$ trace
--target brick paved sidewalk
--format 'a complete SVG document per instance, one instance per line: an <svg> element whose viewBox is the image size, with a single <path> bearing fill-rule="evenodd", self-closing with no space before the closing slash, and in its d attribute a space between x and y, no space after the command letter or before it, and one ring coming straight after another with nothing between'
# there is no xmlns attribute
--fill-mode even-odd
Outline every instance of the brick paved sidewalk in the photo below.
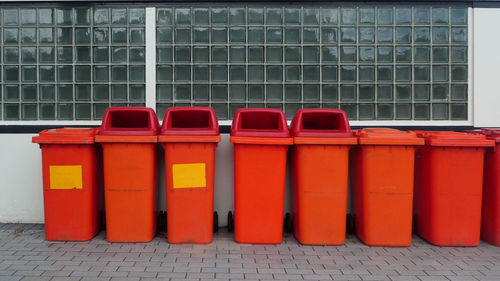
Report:
<svg viewBox="0 0 500 281"><path fill-rule="evenodd" d="M101 233L90 242L49 242L44 240L43 225L23 224L0 224L0 281L15 280L199 280L360 280L500 280L500 248L483 243L477 248L444 248L429 245L416 236L410 248L377 248L364 246L355 236L348 236L346 245L336 247L302 246L290 235L285 236L283 243L279 245L244 245L235 243L231 234L223 232L215 235L213 243L208 245L170 245L163 236L157 236L151 243L137 244L110 244L105 239L105 234Z"/></svg>

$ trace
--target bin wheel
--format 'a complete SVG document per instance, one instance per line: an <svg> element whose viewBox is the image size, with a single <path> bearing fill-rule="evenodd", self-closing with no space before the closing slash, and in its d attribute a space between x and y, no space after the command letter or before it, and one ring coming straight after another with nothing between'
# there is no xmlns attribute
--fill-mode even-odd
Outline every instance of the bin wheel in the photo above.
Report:
<svg viewBox="0 0 500 281"><path fill-rule="evenodd" d="M233 232L234 230L234 226L233 213L230 211L229 210L227 217L227 222L228 232Z"/></svg>
<svg viewBox="0 0 500 281"><path fill-rule="evenodd" d="M354 219L352 215L353 214L347 214L346 219L346 232L349 234L354 234Z"/></svg>
<svg viewBox="0 0 500 281"><path fill-rule="evenodd" d="M218 213L216 212L214 212L213 217L213 231L214 233L218 233L219 228L218 217Z"/></svg>
<svg viewBox="0 0 500 281"><path fill-rule="evenodd" d="M293 224L292 217L290 213L286 213L285 218L284 225L284 229L286 233L293 233Z"/></svg>

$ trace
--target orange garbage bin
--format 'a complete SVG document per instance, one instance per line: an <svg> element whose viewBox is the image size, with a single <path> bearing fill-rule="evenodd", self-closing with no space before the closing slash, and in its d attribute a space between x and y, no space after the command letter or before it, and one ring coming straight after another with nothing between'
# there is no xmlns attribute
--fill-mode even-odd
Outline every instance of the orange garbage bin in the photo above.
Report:
<svg viewBox="0 0 500 281"><path fill-rule="evenodd" d="M335 109L304 109L298 111L292 120L291 131L294 141L292 149L293 167L293 221L295 238L302 244L315 245L341 245L345 243L347 199L348 164L350 147L358 142L352 133L345 112Z"/></svg>
<svg viewBox="0 0 500 281"><path fill-rule="evenodd" d="M234 230L235 240L240 243L273 244L281 243L283 230L284 198L287 150L293 142L288 129L285 116L281 110L273 109L255 109L239 109L234 116L230 140L234 145Z"/></svg>
<svg viewBox="0 0 500 281"><path fill-rule="evenodd" d="M475 246L479 244L480 237L481 210L483 175L483 165L485 148L494 146L494 141L486 139L484 135L456 132L419 132L419 136L425 138L425 146L417 149L415 165L415 206L414 215L417 234L430 243L441 246Z"/></svg>
<svg viewBox="0 0 500 281"><path fill-rule="evenodd" d="M372 129L364 129L356 132L359 145L353 151L351 162L353 166L352 172L353 200L353 209L356 235L366 244L372 246L387 246L402 247L411 245L413 194L414 158L416 145L422 145L424 141L412 132L399 131L395 129L374 128Z"/></svg>
<svg viewBox="0 0 500 281"><path fill-rule="evenodd" d="M167 224L167 238L169 243L190 243L203 244L212 242L213 230L214 173L215 157L215 151L220 139L218 122L214 110L206 107L178 107L168 109L165 114L160 134L158 138L164 149L165 154Z"/></svg>
<svg viewBox="0 0 500 281"><path fill-rule="evenodd" d="M32 139L33 143L38 143L42 151L43 187L46 240L54 241L83 241L90 240L98 233L100 225L100 216L102 209L102 193L101 160L100 147L94 143L94 137L100 128L63 128L45 130Z"/></svg>
<svg viewBox="0 0 500 281"><path fill-rule="evenodd" d="M151 108L133 107L115 107L107 110L104 116L100 133L96 137L96 142L102 143L103 151L105 203L107 234L107 240L111 242L148 242L154 237L156 228L156 213L157 191L156 185L157 167L157 136L159 129L159 124L155 113Z"/></svg>

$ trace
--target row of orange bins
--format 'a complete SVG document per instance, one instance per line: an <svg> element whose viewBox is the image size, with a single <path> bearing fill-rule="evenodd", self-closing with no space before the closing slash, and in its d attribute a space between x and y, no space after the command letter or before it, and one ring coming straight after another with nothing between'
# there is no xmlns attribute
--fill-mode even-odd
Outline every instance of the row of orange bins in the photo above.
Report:
<svg viewBox="0 0 500 281"><path fill-rule="evenodd" d="M352 178L353 208L356 234L365 244L376 246L406 246L411 244L412 220L414 216L417 233L433 244L447 246L473 246L479 244L480 232L485 241L500 245L500 210L496 207L500 199L500 177L497 172L500 154L491 147L500 142L500 134L493 130L470 133L446 132L407 132L391 129L367 129L351 132L345 113L339 110L321 109L302 110L297 113L289 130L283 111L268 109L241 109L234 115L230 141L234 144L234 232L236 242L272 244L281 242L282 238L287 152L290 145L293 165L293 215L294 233L300 243L315 245L341 245L345 240L349 158ZM98 175L100 171L98 145L80 145L101 142L104 152L104 183L108 241L149 241L154 235L155 218L156 141L160 141L165 149L168 239L172 243L210 243L212 231L214 152L220 138L216 119L212 110L205 108L173 108L167 112L158 138L158 122L151 109L112 108L106 113L101 130L65 129L43 131L34 141L42 145L47 240L83 240L92 238L97 231L99 199ZM484 199L481 206L483 186L483 158L486 150L486 166L484 173ZM67 149L67 143L77 144L74 149Z"/></svg>

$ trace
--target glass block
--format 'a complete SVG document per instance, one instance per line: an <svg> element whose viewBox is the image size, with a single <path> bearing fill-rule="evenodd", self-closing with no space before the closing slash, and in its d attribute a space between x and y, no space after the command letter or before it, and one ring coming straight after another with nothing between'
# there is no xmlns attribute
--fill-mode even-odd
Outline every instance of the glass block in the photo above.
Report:
<svg viewBox="0 0 500 281"><path fill-rule="evenodd" d="M359 85L359 100L362 101L375 101L375 86L373 85Z"/></svg>
<svg viewBox="0 0 500 281"><path fill-rule="evenodd" d="M53 28L38 28L38 39L39 43L54 43L54 33ZM6 30L8 29L4 29L4 43L5 41L6 36L12 36L7 34L6 35Z"/></svg>
<svg viewBox="0 0 500 281"><path fill-rule="evenodd" d="M396 104L395 108L396 112L396 120L411 120L412 115L411 114L411 104Z"/></svg>
<svg viewBox="0 0 500 281"><path fill-rule="evenodd" d="M432 119L435 120L447 120L449 119L448 114L448 104L432 104Z"/></svg>
<svg viewBox="0 0 500 281"><path fill-rule="evenodd" d="M356 8L346 7L342 7L340 10L341 24L344 25L352 25L356 24L357 21Z"/></svg>
<svg viewBox="0 0 500 281"><path fill-rule="evenodd" d="M214 46L216 47L212 47L212 61L215 62L227 62L228 57L227 48L228 47L222 46Z"/></svg>
<svg viewBox="0 0 500 281"><path fill-rule="evenodd" d="M212 32L211 39L212 43L227 43L227 30L225 27L222 27L218 28L212 28Z"/></svg>
<svg viewBox="0 0 500 281"><path fill-rule="evenodd" d="M433 7L432 10L432 20L433 24L448 24L449 22L449 8L445 7Z"/></svg>
<svg viewBox="0 0 500 281"><path fill-rule="evenodd" d="M91 17L91 9L89 8L76 8L75 11L75 23L78 25L90 25ZM42 17L42 15L41 14L39 20L40 21ZM40 15L40 11L39 9L39 13ZM49 23L48 23L46 24L51 24Z"/></svg>
<svg viewBox="0 0 500 281"><path fill-rule="evenodd" d="M411 24L412 22L412 10L409 6L408 8L404 7L396 7L395 15L396 23L397 24L399 25L404 24Z"/></svg>
<svg viewBox="0 0 500 281"><path fill-rule="evenodd" d="M208 43L209 41L209 31L207 27L197 27L193 29L193 39L195 43Z"/></svg>
<svg viewBox="0 0 500 281"><path fill-rule="evenodd" d="M414 20L415 24L430 24L430 8L428 7L414 7Z"/></svg>
<svg viewBox="0 0 500 281"><path fill-rule="evenodd" d="M449 27L433 27L432 32L433 43L448 43L449 41Z"/></svg>
<svg viewBox="0 0 500 281"><path fill-rule="evenodd" d="M322 50L322 61L325 62L337 62L338 60L338 52L337 47L323 47ZM299 55L299 60L300 58L300 53ZM287 49L288 51L288 46Z"/></svg>
<svg viewBox="0 0 500 281"><path fill-rule="evenodd" d="M380 101L393 101L393 87L394 86L390 85L379 84L377 87L377 100Z"/></svg>
<svg viewBox="0 0 500 281"><path fill-rule="evenodd" d="M374 120L375 118L375 105L373 104L359 104L359 120Z"/></svg>
<svg viewBox="0 0 500 281"><path fill-rule="evenodd" d="M178 62L190 62L191 60L191 52L190 47L180 46L176 46L175 49L175 61Z"/></svg>
<svg viewBox="0 0 500 281"><path fill-rule="evenodd" d="M73 23L73 12L71 8L65 8L61 9L56 9L56 23L59 25L72 25Z"/></svg>
<svg viewBox="0 0 500 281"><path fill-rule="evenodd" d="M42 82L51 82L55 81L55 70L54 66L39 66L39 81Z"/></svg>
<svg viewBox="0 0 500 281"><path fill-rule="evenodd" d="M449 54L449 48L446 46L440 46L438 47L434 47L432 48L433 54L433 62L448 62Z"/></svg>
<svg viewBox="0 0 500 281"><path fill-rule="evenodd" d="M60 65L58 66L57 67L57 81L60 82L73 82L73 67L70 65Z"/></svg>
<svg viewBox="0 0 500 281"><path fill-rule="evenodd" d="M451 100L454 101L467 101L468 97L468 93L467 86L466 84L452 84L451 89Z"/></svg>
<svg viewBox="0 0 500 281"><path fill-rule="evenodd" d="M374 62L375 60L375 48L373 47L359 47L359 61L362 62Z"/></svg>
<svg viewBox="0 0 500 281"><path fill-rule="evenodd" d="M411 62L412 58L411 53L411 47L407 46L400 46L396 47L396 62Z"/></svg>
<svg viewBox="0 0 500 281"><path fill-rule="evenodd" d="M463 27L453 27L452 30L452 37L451 35L452 42L462 43L466 43L468 38L467 33L467 28Z"/></svg>
<svg viewBox="0 0 500 281"><path fill-rule="evenodd" d="M234 7L236 8L230 8L230 13L229 11L230 17L230 24L233 25L239 24L244 25L246 22L246 15L245 8L238 8Z"/></svg>
<svg viewBox="0 0 500 281"><path fill-rule="evenodd" d="M267 73L266 77L268 82L278 82L282 81L283 71L283 70L281 66L277 66L269 65L266 68Z"/></svg>
<svg viewBox="0 0 500 281"><path fill-rule="evenodd" d="M72 44L73 42L73 32L72 28L58 28L56 29L56 33L57 43L60 44ZM125 35L125 43L126 41L126 33ZM33 36L34 38L34 33Z"/></svg>
<svg viewBox="0 0 500 281"><path fill-rule="evenodd" d="M172 62L172 48L170 47L161 47L157 48L157 62L160 63L167 63Z"/></svg>
<svg viewBox="0 0 500 281"><path fill-rule="evenodd" d="M467 114L468 116L467 109L467 104L451 104L451 119L454 120L467 120Z"/></svg>
<svg viewBox="0 0 500 281"><path fill-rule="evenodd" d="M37 109L37 104L22 104L21 108L22 120L37 120L38 116Z"/></svg>
<svg viewBox="0 0 500 281"><path fill-rule="evenodd" d="M230 55L229 53L230 58L229 59L231 63L238 62L245 62L246 60L246 51L244 46L231 46L230 49Z"/></svg>
<svg viewBox="0 0 500 281"><path fill-rule="evenodd" d="M4 28L3 31L3 37L4 35L3 42L6 44L18 44L19 42L19 29L17 28Z"/></svg>
<svg viewBox="0 0 500 281"><path fill-rule="evenodd" d="M397 65L395 71L396 81L401 82L411 81L412 79L411 66L409 65Z"/></svg>
<svg viewBox="0 0 500 281"><path fill-rule="evenodd" d="M39 59L40 63L53 63L55 59L54 47L39 47Z"/></svg>
<svg viewBox="0 0 500 281"><path fill-rule="evenodd" d="M172 81L172 66L168 65L158 65L157 68L157 82Z"/></svg>
<svg viewBox="0 0 500 281"><path fill-rule="evenodd" d="M18 9L2 9L3 11L3 24L6 25L18 25L19 23L19 16Z"/></svg>
<svg viewBox="0 0 500 281"><path fill-rule="evenodd" d="M214 84L216 85L212 85L212 101L227 101L228 99L228 92L227 85L219 84Z"/></svg>
<svg viewBox="0 0 500 281"><path fill-rule="evenodd" d="M323 66L322 69L322 81L325 82L329 82L338 81L338 70L337 66Z"/></svg>
<svg viewBox="0 0 500 281"><path fill-rule="evenodd" d="M173 93L172 89L172 85L157 85L157 100L160 101L172 101Z"/></svg>
<svg viewBox="0 0 500 281"><path fill-rule="evenodd" d="M303 62L307 63L311 62L311 63L320 61L320 51L319 47L303 47Z"/></svg>
<svg viewBox="0 0 500 281"><path fill-rule="evenodd" d="M127 61L127 48L125 47L113 47L112 50L112 62L115 63L126 63ZM104 56L103 54L103 58L104 60ZM104 50L103 51L104 53Z"/></svg>
<svg viewBox="0 0 500 281"><path fill-rule="evenodd" d="M108 44L109 40L109 28L94 28L93 31L94 35L93 40L94 44Z"/></svg>
<svg viewBox="0 0 500 281"><path fill-rule="evenodd" d="M229 106L229 119L233 119L232 118L235 114L237 110L244 108L246 108L246 104L242 103L230 103Z"/></svg>
<svg viewBox="0 0 500 281"><path fill-rule="evenodd" d="M127 67L125 66L112 66L111 69L111 81L114 82L126 82L128 77L127 72Z"/></svg>
<svg viewBox="0 0 500 281"><path fill-rule="evenodd" d="M197 25L208 25L209 23L209 9L207 8L194 8L193 11L193 16L194 24ZM169 24L171 23L166 23Z"/></svg>
<svg viewBox="0 0 500 281"><path fill-rule="evenodd" d="M4 63L13 63L18 64L19 62L19 48L17 47L4 47L3 52Z"/></svg>
<svg viewBox="0 0 500 281"><path fill-rule="evenodd" d="M86 65L76 65L75 68L75 81L78 82L91 82L91 67Z"/></svg>
<svg viewBox="0 0 500 281"><path fill-rule="evenodd" d="M194 101L208 101L209 99L209 85L194 85L193 88L193 93Z"/></svg>
<svg viewBox="0 0 500 281"><path fill-rule="evenodd" d="M264 89L263 85L248 85L248 100L251 101L263 101L264 99Z"/></svg>
<svg viewBox="0 0 500 281"><path fill-rule="evenodd" d="M111 42L114 44L127 43L127 28L112 28L111 32L112 32L111 38Z"/></svg>
<svg viewBox="0 0 500 281"><path fill-rule="evenodd" d="M208 82L210 78L209 70L209 66L207 65L197 65L195 66L194 67L194 81L206 81Z"/></svg>
<svg viewBox="0 0 500 281"><path fill-rule="evenodd" d="M173 21L173 19L172 10L169 8L156 8L157 12L156 19L157 25L171 25ZM207 24L208 22L208 14L207 16ZM196 9L195 11L195 16L196 14Z"/></svg>
<svg viewBox="0 0 500 281"><path fill-rule="evenodd" d="M285 8L285 24L288 25L300 25L302 21L301 20L301 10L296 8Z"/></svg>
<svg viewBox="0 0 500 281"><path fill-rule="evenodd" d="M108 85L94 85L93 92L94 97L93 98L94 101L108 101L109 99L109 89Z"/></svg>
<svg viewBox="0 0 500 281"><path fill-rule="evenodd" d="M132 62L137 62L144 63L145 59L145 48L143 47L130 47L129 50L129 61Z"/></svg>
<svg viewBox="0 0 500 281"><path fill-rule="evenodd" d="M452 7L451 10L451 23L454 24L467 24L468 15L467 12L467 7Z"/></svg>
<svg viewBox="0 0 500 281"><path fill-rule="evenodd" d="M446 65L433 65L432 68L432 81L443 82L445 82L449 80L449 67Z"/></svg>
<svg viewBox="0 0 500 281"><path fill-rule="evenodd" d="M71 84L59 84L61 85L57 85L57 99L59 102L64 101L73 101L73 88Z"/></svg>
<svg viewBox="0 0 500 281"><path fill-rule="evenodd" d="M175 8L175 24L178 25L187 25L191 24L191 17L190 8Z"/></svg>
<svg viewBox="0 0 500 281"><path fill-rule="evenodd" d="M75 107L75 119L78 120L90 120L91 118L91 104L76 104Z"/></svg>
<svg viewBox="0 0 500 281"><path fill-rule="evenodd" d="M107 104L94 104L94 118L95 120L99 120L103 118L106 111L109 107L110 106L106 103Z"/></svg>
<svg viewBox="0 0 500 281"><path fill-rule="evenodd" d="M145 9L143 8L133 8L129 9L129 23L132 24L144 24L145 22Z"/></svg>
<svg viewBox="0 0 500 281"><path fill-rule="evenodd" d="M129 101L134 102L144 102L145 100L145 85L129 85Z"/></svg>
<svg viewBox="0 0 500 281"><path fill-rule="evenodd" d="M358 20L359 18L359 24L374 24L375 22L375 9L373 8L364 8L360 7L359 10L359 15Z"/></svg>
<svg viewBox="0 0 500 281"><path fill-rule="evenodd" d="M170 103L168 104L158 104L157 102L156 109L156 113L158 117L159 120L162 120L164 116L167 109L173 106L174 105Z"/></svg>
<svg viewBox="0 0 500 281"><path fill-rule="evenodd" d="M228 80L228 70L226 65L212 65L211 70L211 80L213 81L217 81L224 82Z"/></svg>
<svg viewBox="0 0 500 281"><path fill-rule="evenodd" d="M37 101L37 85L23 85L21 89L21 95L22 101Z"/></svg>
<svg viewBox="0 0 500 281"><path fill-rule="evenodd" d="M174 69L174 81L190 81L191 79L191 67L188 65L176 65Z"/></svg>
<svg viewBox="0 0 500 281"><path fill-rule="evenodd" d="M285 101L289 102L292 101L300 101L301 99L301 85L287 84L285 84Z"/></svg>
<svg viewBox="0 0 500 281"><path fill-rule="evenodd" d="M246 89L245 85L230 85L229 92L229 97L230 101L245 101L246 99Z"/></svg>
<svg viewBox="0 0 500 281"><path fill-rule="evenodd" d="M282 28L278 28L275 27L271 28L267 28L267 36L266 34L267 43L282 43ZM304 33L304 41L306 41L305 36L306 36ZM318 39L319 37L319 31L318 33Z"/></svg>
<svg viewBox="0 0 500 281"><path fill-rule="evenodd" d="M57 62L62 63L72 63L73 61L73 47L58 47L57 50Z"/></svg>
<svg viewBox="0 0 500 281"><path fill-rule="evenodd" d="M467 67L466 65L452 65L451 70L451 80L455 82L455 81L459 81L466 82L468 78Z"/></svg>
<svg viewBox="0 0 500 281"><path fill-rule="evenodd" d="M452 47L451 48L451 61L454 62L467 62L467 47L460 47L454 46Z"/></svg>
<svg viewBox="0 0 500 281"><path fill-rule="evenodd" d="M211 10L212 12L212 17L211 15L212 22L210 23L215 24L227 24L228 19L227 10L226 8L212 8Z"/></svg>
<svg viewBox="0 0 500 281"><path fill-rule="evenodd" d="M127 24L127 10L123 8L115 8L111 9L111 23L115 25L123 25Z"/></svg>
<svg viewBox="0 0 500 281"><path fill-rule="evenodd" d="M290 81L294 81L298 82L301 81L301 67L299 66L286 66L285 69L285 81L289 82Z"/></svg>
<svg viewBox="0 0 500 281"><path fill-rule="evenodd" d="M342 27L340 30L340 42L345 43L356 43L356 28L346 27Z"/></svg>
<svg viewBox="0 0 500 281"><path fill-rule="evenodd" d="M301 60L301 48L299 47L285 47L285 61L288 62L300 62ZM335 56L336 58L336 54L335 52ZM325 50L324 51L325 53Z"/></svg>
<svg viewBox="0 0 500 281"><path fill-rule="evenodd" d="M50 104L44 103L46 104L39 104L39 109L40 119L43 120L54 120L55 118L55 106L54 104Z"/></svg>
<svg viewBox="0 0 500 281"><path fill-rule="evenodd" d="M264 48L262 47L248 47L248 61L251 62L264 62Z"/></svg>
<svg viewBox="0 0 500 281"><path fill-rule="evenodd" d="M39 95L40 101L55 101L55 89L54 85L48 85L44 84L46 85L41 85L39 86L39 90L40 94Z"/></svg>
<svg viewBox="0 0 500 281"><path fill-rule="evenodd" d="M394 119L394 111L393 104L377 104L377 119L380 120L390 120Z"/></svg>
<svg viewBox="0 0 500 281"><path fill-rule="evenodd" d="M307 85L303 85L303 100L306 101L319 101L320 99L320 89L319 85L313 85L305 84Z"/></svg>
<svg viewBox="0 0 500 281"><path fill-rule="evenodd" d="M338 22L338 9L336 8L322 8L321 10L322 24L327 25L336 25Z"/></svg>
<svg viewBox="0 0 500 281"><path fill-rule="evenodd" d="M341 47L340 50L340 61L343 62L356 62L356 47Z"/></svg>
<svg viewBox="0 0 500 281"><path fill-rule="evenodd" d="M107 66L94 66L94 82L108 82L109 80L109 67Z"/></svg>
<svg viewBox="0 0 500 281"><path fill-rule="evenodd" d="M26 44L35 44L37 40L36 31L36 29L34 28L22 28L21 31L21 43ZM72 36L72 32L71 35L69 36Z"/></svg>
<svg viewBox="0 0 500 281"><path fill-rule="evenodd" d="M356 66L348 65L344 65L340 66L340 81L344 82L345 81L352 81L352 82L356 81L357 77L356 72Z"/></svg>
<svg viewBox="0 0 500 281"><path fill-rule="evenodd" d="M318 82L320 79L320 70L319 66L303 66L303 80L306 82Z"/></svg>
<svg viewBox="0 0 500 281"><path fill-rule="evenodd" d="M448 101L448 97L449 89L447 84L436 84L432 85L432 100L435 101Z"/></svg>
<svg viewBox="0 0 500 281"><path fill-rule="evenodd" d="M269 25L280 25L283 23L283 19L282 10L281 8L267 8L266 11L266 23Z"/></svg>
<svg viewBox="0 0 500 281"><path fill-rule="evenodd" d="M251 25L259 24L263 24L264 22L264 9L262 8L248 8L247 13L248 18L247 21L248 24L253 24Z"/></svg>
<svg viewBox="0 0 500 281"><path fill-rule="evenodd" d="M90 44L90 28L75 28L75 43L80 44Z"/></svg>
<svg viewBox="0 0 500 281"><path fill-rule="evenodd" d="M430 28L426 27L415 27L414 30L414 37L415 43L429 43L430 41Z"/></svg>
<svg viewBox="0 0 500 281"><path fill-rule="evenodd" d="M415 101L426 101L430 100L430 86L426 84L418 84L414 85L414 97Z"/></svg>
<svg viewBox="0 0 500 281"><path fill-rule="evenodd" d="M396 30L396 42L399 43L411 43L412 39L411 32L411 27L397 27Z"/></svg>
<svg viewBox="0 0 500 281"><path fill-rule="evenodd" d="M4 120L19 120L19 104L4 104Z"/></svg>
<svg viewBox="0 0 500 281"><path fill-rule="evenodd" d="M359 81L364 82L376 81L375 80L375 70L374 66L359 66Z"/></svg>
<svg viewBox="0 0 500 281"><path fill-rule="evenodd" d="M246 31L245 27L231 27L230 30L230 42L233 43L245 43L246 39Z"/></svg>
<svg viewBox="0 0 500 281"><path fill-rule="evenodd" d="M111 88L112 92L111 93L111 100L114 101L127 101L127 85L125 84L113 84Z"/></svg>
<svg viewBox="0 0 500 281"><path fill-rule="evenodd" d="M108 24L110 15L109 14L109 9L105 8L101 9L94 9L94 24Z"/></svg>
<svg viewBox="0 0 500 281"><path fill-rule="evenodd" d="M19 86L17 85L4 85L4 90L3 88L4 96L4 101L19 101Z"/></svg>
<svg viewBox="0 0 500 281"><path fill-rule="evenodd" d="M377 66L377 81L392 81L393 79L393 67L391 66L384 65L381 65Z"/></svg>
<svg viewBox="0 0 500 281"><path fill-rule="evenodd" d="M338 34L337 28L322 28L322 43L336 43Z"/></svg>
<svg viewBox="0 0 500 281"><path fill-rule="evenodd" d="M208 47L194 47L193 52L194 53L193 56L194 62L208 62L209 60L209 51Z"/></svg>
<svg viewBox="0 0 500 281"><path fill-rule="evenodd" d="M377 50L377 61L380 62L393 62L393 47L378 47Z"/></svg>
<svg viewBox="0 0 500 281"><path fill-rule="evenodd" d="M145 67L143 66L130 66L129 69L129 81L134 82L144 82L145 80Z"/></svg>
<svg viewBox="0 0 500 281"><path fill-rule="evenodd" d="M244 65L231 65L230 68L230 81L242 81L244 82L246 80L246 76L245 67Z"/></svg>
<svg viewBox="0 0 500 281"><path fill-rule="evenodd" d="M221 120L227 120L228 118L228 104L226 103L222 103L218 104L212 104L212 107L214 110L218 119Z"/></svg>
<svg viewBox="0 0 500 281"><path fill-rule="evenodd" d="M131 28L130 31L130 40L129 38L130 44L144 44L145 42L145 30L142 28Z"/></svg>
<svg viewBox="0 0 500 281"><path fill-rule="evenodd" d="M428 47L415 47L414 52L414 61L417 62L430 62L430 48Z"/></svg>
<svg viewBox="0 0 500 281"><path fill-rule="evenodd" d="M75 100L78 101L90 101L91 99L91 86L87 84L84 84L80 85L75 85L75 95L76 93Z"/></svg>
<svg viewBox="0 0 500 281"><path fill-rule="evenodd" d="M248 43L263 43L264 41L264 28L262 27L248 27Z"/></svg>
<svg viewBox="0 0 500 281"><path fill-rule="evenodd" d="M283 100L283 86L281 85L267 85L266 88L266 99L267 101L276 102L282 102Z"/></svg>
<svg viewBox="0 0 500 281"><path fill-rule="evenodd" d="M77 63L82 63L89 62L91 61L90 56L91 58L91 51L90 47L75 47L76 54L75 55L75 59Z"/></svg>
<svg viewBox="0 0 500 281"><path fill-rule="evenodd" d="M375 29L371 27L363 27L359 28L359 39L360 43L374 43L375 39Z"/></svg>
<svg viewBox="0 0 500 281"><path fill-rule="evenodd" d="M302 108L301 104L294 104L289 103L285 104L285 114L287 119L290 120L295 116L296 112Z"/></svg>
<svg viewBox="0 0 500 281"><path fill-rule="evenodd" d="M398 84L395 89L396 95L396 101L411 101L411 96L412 98L411 91L411 85L405 84Z"/></svg>
<svg viewBox="0 0 500 281"><path fill-rule="evenodd" d="M393 11L392 7L387 8L383 8L379 7L377 10L377 23L380 25L386 25L393 24L393 20L394 16L393 15Z"/></svg>
<svg viewBox="0 0 500 281"><path fill-rule="evenodd" d="M189 28L175 28L175 43L180 44L187 44L191 43L191 29Z"/></svg>
<svg viewBox="0 0 500 281"><path fill-rule="evenodd" d="M3 68L4 74L4 81L7 82L18 82L19 80L19 66L4 66L4 70Z"/></svg>
<svg viewBox="0 0 500 281"><path fill-rule="evenodd" d="M414 65L414 81L420 81L425 82L430 81L430 67L427 65Z"/></svg>
<svg viewBox="0 0 500 281"><path fill-rule="evenodd" d="M355 104L340 104L340 109L344 111L345 111L346 114L349 120L357 120L357 105Z"/></svg>
<svg viewBox="0 0 500 281"><path fill-rule="evenodd" d="M343 101L356 101L357 99L357 90L355 85L351 85L341 84L340 87L340 100Z"/></svg>
<svg viewBox="0 0 500 281"><path fill-rule="evenodd" d="M171 43L172 41L172 29L170 28L157 28L156 31L156 39L157 43Z"/></svg>

